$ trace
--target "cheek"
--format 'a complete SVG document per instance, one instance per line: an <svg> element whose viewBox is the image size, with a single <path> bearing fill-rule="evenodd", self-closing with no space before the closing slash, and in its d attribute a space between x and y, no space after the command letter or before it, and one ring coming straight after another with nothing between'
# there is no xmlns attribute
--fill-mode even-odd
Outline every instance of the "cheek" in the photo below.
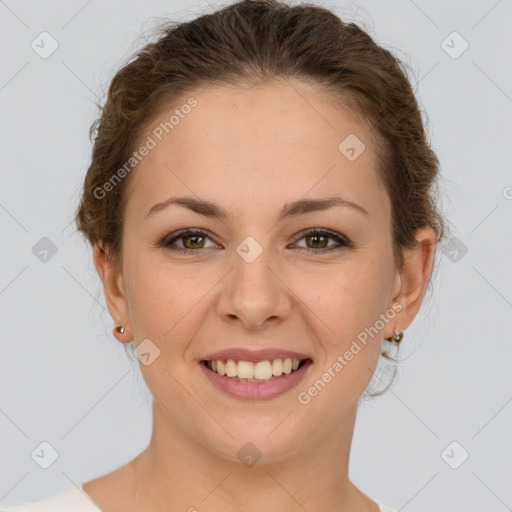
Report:
<svg viewBox="0 0 512 512"><path fill-rule="evenodd" d="M150 260L146 258L140 258L130 265L128 271L128 300L131 310L131 315L135 339L138 341L146 338L153 339L160 346L169 331L187 312L190 307L190 302L187 298L187 288L184 282L172 270L149 264Z"/></svg>
<svg viewBox="0 0 512 512"><path fill-rule="evenodd" d="M162 356L158 361L180 373L183 361L188 362L188 348L212 306L211 300L213 287L221 278L224 271L217 273L209 268L192 264L185 269L183 263L180 266L142 256L131 262L129 269L128 301L130 305L130 315L136 346L145 339L151 340L158 348Z"/></svg>
<svg viewBox="0 0 512 512"><path fill-rule="evenodd" d="M295 278L294 292L315 315L311 317L325 335L324 341L328 343L332 342L335 347L342 343L355 337L366 327L373 325L387 306L386 301L388 294L389 279L384 266L378 258L374 257L375 253L368 251L367 255L360 253L342 263L330 266L321 272L302 273L299 279Z"/></svg>
<svg viewBox="0 0 512 512"><path fill-rule="evenodd" d="M343 266L320 279L318 275L313 279L301 282L302 291L307 294L315 281L316 285L316 293L307 295L306 305L315 314L309 315L309 320L314 326L315 336L322 346L324 354L311 378L297 391L301 393L299 402L310 408L312 418L316 414L325 416L325 411L329 409L329 424L334 424L338 418L356 405L363 391L369 384L378 361L382 338L381 334L373 329L386 307L385 300L387 296L387 280L379 264L372 258L362 259Z"/></svg>

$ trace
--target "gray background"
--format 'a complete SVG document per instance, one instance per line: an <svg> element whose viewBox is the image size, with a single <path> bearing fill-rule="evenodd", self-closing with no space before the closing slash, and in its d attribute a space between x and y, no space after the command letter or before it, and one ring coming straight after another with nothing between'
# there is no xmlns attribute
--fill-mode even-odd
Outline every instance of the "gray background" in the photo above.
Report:
<svg viewBox="0 0 512 512"><path fill-rule="evenodd" d="M134 458L149 442L151 420L148 393L140 375L111 334L112 325L88 248L70 225L90 155L88 129L97 113L94 101L103 95L119 62L144 42L141 31L148 32L161 16L187 21L222 4L182 1L85 0L36 2L0 0L1 67L0 71L1 149L0 225L1 229L0 302L1 322L0 395L0 507L43 497L112 470ZM512 177L510 161L512 97L511 34L512 2L508 0L435 2L404 0L376 1L324 3L346 19L356 20L383 45L411 64L418 97L429 118L428 131L442 164L442 207L452 226L451 240L441 250L433 292L406 333L399 357L404 358L392 390L362 405L356 425L350 468L352 480L373 498L402 511L512 511L512 389L511 376L512 250ZM42 31L48 31L60 46L44 60L30 46ZM30 455L49 442L59 454L57 460L45 470ZM45 236L58 248L42 262L32 249ZM470 46L460 55L465 40Z"/></svg>

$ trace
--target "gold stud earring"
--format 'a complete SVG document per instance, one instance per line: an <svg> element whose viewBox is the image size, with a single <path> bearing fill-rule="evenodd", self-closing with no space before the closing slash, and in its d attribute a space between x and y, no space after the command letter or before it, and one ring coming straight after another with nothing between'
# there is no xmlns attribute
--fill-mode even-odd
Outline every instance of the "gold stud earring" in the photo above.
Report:
<svg viewBox="0 0 512 512"><path fill-rule="evenodd" d="M125 327L122 325L120 325L115 327L114 331L120 334L123 334L125 331Z"/></svg>

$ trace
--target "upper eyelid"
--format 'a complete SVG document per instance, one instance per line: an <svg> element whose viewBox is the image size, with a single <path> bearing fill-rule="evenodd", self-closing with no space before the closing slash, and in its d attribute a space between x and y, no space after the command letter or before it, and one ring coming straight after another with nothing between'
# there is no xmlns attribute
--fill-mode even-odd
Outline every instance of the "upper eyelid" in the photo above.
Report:
<svg viewBox="0 0 512 512"><path fill-rule="evenodd" d="M195 236L193 235L203 236L209 239L213 242L216 243L214 239L209 233L209 232L199 228L188 228L190 229L181 230L174 234L164 237L162 244L169 244L174 241L179 240L188 236ZM194 249L189 249L192 250Z"/></svg>

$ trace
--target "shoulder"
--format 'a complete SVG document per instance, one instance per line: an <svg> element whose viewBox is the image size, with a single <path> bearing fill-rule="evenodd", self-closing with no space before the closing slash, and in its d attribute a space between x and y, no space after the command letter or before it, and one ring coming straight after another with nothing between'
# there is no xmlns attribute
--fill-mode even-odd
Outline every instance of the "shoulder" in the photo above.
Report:
<svg viewBox="0 0 512 512"><path fill-rule="evenodd" d="M45 498L17 505L7 508L1 509L0 512L96 512L101 511L91 499L83 490L81 485L73 485L57 492Z"/></svg>

